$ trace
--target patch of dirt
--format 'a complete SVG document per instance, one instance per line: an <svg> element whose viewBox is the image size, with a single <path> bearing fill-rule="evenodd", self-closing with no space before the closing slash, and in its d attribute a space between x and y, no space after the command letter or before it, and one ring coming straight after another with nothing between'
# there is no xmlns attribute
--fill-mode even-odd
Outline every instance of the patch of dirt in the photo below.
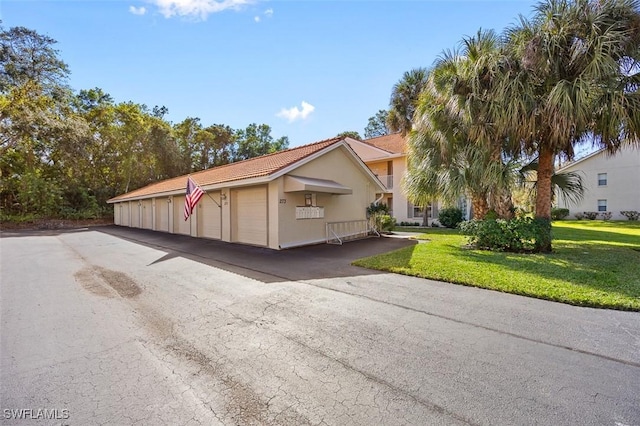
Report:
<svg viewBox="0 0 640 426"><path fill-rule="evenodd" d="M107 297L114 297L114 291L120 296L124 298L131 298L141 294L142 290L138 284L129 276L121 272L99 267L94 267L90 268L86 268L73 275L83 288L98 296Z"/></svg>
<svg viewBox="0 0 640 426"><path fill-rule="evenodd" d="M102 283L101 280L97 279L95 272L92 268L85 268L75 273L74 277L79 284L86 290L98 296L110 298L114 297L115 295L112 289Z"/></svg>

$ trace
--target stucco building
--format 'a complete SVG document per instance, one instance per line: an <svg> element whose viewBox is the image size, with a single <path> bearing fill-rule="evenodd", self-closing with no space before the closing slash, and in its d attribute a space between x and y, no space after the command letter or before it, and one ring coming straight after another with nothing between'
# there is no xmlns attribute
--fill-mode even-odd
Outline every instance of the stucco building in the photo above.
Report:
<svg viewBox="0 0 640 426"><path fill-rule="evenodd" d="M191 179L206 192L186 222L183 216L187 176L164 180L108 200L114 207L114 221L116 225L127 226L279 249L323 242L333 239L344 238L368 232L365 209L387 189L341 137L315 143L190 174Z"/></svg>
<svg viewBox="0 0 640 426"><path fill-rule="evenodd" d="M585 190L584 196L579 205L568 204L561 196L557 200L557 207L566 208L570 209L570 219L574 219L576 213L591 212L605 213L609 211L612 215L611 219L626 220L625 216L621 215L620 211L640 211L640 149L626 146L613 156L609 154L604 150L597 151L565 166L557 170L557 173L568 172L576 172L582 177Z"/></svg>
<svg viewBox="0 0 640 426"><path fill-rule="evenodd" d="M388 205L392 216L396 218L396 222L423 223L425 209L421 206L415 206L407 199L402 188L402 179L407 169L407 148L406 139L398 133L360 141L350 138L346 139L350 145L372 171L382 182L386 189L381 201ZM434 202L426 206L427 219L429 224L438 218L438 213L440 206L440 202ZM471 216L470 205L465 199L461 199L459 206L467 219Z"/></svg>

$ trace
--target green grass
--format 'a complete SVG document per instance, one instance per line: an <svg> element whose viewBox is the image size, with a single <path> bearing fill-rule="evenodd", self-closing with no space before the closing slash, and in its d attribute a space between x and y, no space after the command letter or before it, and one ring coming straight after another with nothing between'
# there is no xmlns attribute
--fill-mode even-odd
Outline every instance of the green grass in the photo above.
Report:
<svg viewBox="0 0 640 426"><path fill-rule="evenodd" d="M392 252L354 261L355 265L368 268L517 294L581 306L640 311L640 222L618 221L562 221L553 223L553 254L520 254L484 251L465 248L467 239L457 231L437 228L414 229L423 233L420 237L424 242Z"/></svg>

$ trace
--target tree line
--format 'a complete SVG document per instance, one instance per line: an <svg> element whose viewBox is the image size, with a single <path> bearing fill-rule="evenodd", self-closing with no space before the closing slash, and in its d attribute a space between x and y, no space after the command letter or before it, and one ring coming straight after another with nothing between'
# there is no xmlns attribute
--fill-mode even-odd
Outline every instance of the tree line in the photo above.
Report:
<svg viewBox="0 0 640 426"><path fill-rule="evenodd" d="M69 69L55 48L56 40L23 27L4 28L0 26L0 192L1 221L42 217L91 218L110 213L105 201L114 196L146 185L153 182L286 149L290 143L286 136L274 139L269 125L252 123L243 129L235 129L223 124L204 125L199 118L189 117L174 125L165 119L168 109L163 106L150 107L134 102L117 102L99 87L75 92L68 86Z"/></svg>

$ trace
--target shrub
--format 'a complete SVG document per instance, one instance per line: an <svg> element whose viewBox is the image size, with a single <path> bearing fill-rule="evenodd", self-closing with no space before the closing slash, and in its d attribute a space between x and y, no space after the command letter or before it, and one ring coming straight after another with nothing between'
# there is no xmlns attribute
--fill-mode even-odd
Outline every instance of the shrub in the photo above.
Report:
<svg viewBox="0 0 640 426"><path fill-rule="evenodd" d="M577 213L574 215L577 220L581 220L584 219L584 214L580 213Z"/></svg>
<svg viewBox="0 0 640 426"><path fill-rule="evenodd" d="M640 212L636 211L622 211L620 212L623 216L627 217L628 220L632 221L636 221L640 219Z"/></svg>
<svg viewBox="0 0 640 426"><path fill-rule="evenodd" d="M551 219L554 220L561 220L566 218L569 214L569 209L563 208L553 208L551 212Z"/></svg>
<svg viewBox="0 0 640 426"><path fill-rule="evenodd" d="M396 220L391 216L387 214L375 214L369 216L370 225L379 232L389 232L393 230L396 225Z"/></svg>
<svg viewBox="0 0 640 426"><path fill-rule="evenodd" d="M602 217L602 219L606 221L611 219L612 215L612 213L610 212L604 212L600 214Z"/></svg>
<svg viewBox="0 0 640 426"><path fill-rule="evenodd" d="M477 248L490 250L516 252L539 252L541 248L546 247L551 240L551 226L549 220L537 218L516 218L509 220L498 219L480 220L474 220L463 222L460 226L463 233L469 237L469 243Z"/></svg>
<svg viewBox="0 0 640 426"><path fill-rule="evenodd" d="M439 223L443 226L449 228L456 228L463 220L463 213L461 209L452 207L453 208L447 208L440 210L438 218Z"/></svg>
<svg viewBox="0 0 640 426"><path fill-rule="evenodd" d="M376 214L388 214L389 212L389 208L386 204L382 203L371 203L367 208L367 214L371 216L375 215Z"/></svg>
<svg viewBox="0 0 640 426"><path fill-rule="evenodd" d="M585 218L590 220L594 220L597 218L598 214L598 212L583 212Z"/></svg>

